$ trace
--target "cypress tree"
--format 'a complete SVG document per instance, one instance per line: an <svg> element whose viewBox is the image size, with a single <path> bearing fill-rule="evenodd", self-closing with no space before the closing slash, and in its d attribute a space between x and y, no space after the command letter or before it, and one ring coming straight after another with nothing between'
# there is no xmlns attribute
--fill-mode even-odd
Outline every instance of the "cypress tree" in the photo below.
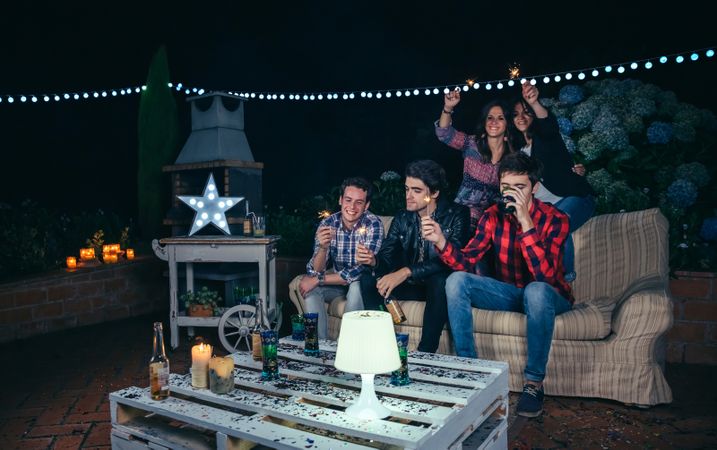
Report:
<svg viewBox="0 0 717 450"><path fill-rule="evenodd" d="M162 232L162 220L169 208L170 184L161 170L162 166L172 163L179 148L179 125L176 101L168 84L170 80L168 62L165 47L161 46L152 59L146 83L146 89L141 94L138 119L138 224L141 235L147 239L158 238Z"/></svg>

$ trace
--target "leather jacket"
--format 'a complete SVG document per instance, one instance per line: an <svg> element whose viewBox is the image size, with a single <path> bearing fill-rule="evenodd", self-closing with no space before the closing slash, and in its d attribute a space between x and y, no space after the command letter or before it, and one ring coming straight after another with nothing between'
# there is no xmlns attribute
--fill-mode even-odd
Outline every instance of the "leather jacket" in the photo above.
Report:
<svg viewBox="0 0 717 450"><path fill-rule="evenodd" d="M409 282L418 282L438 272L451 270L439 258L432 243L421 239L420 220L417 213L405 210L401 210L396 213L380 249L376 256L376 265L373 270L375 276L380 276L390 273L403 267L407 267L413 272ZM471 237L470 222L470 212L467 207L456 203L440 200L433 217L440 225L445 238L459 248L463 248ZM419 262L419 244L422 240L424 248L424 260Z"/></svg>

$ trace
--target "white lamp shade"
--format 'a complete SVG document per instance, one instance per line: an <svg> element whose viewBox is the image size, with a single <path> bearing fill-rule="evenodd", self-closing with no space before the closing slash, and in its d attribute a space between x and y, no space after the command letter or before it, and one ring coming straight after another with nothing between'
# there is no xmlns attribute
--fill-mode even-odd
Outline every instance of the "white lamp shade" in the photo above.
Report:
<svg viewBox="0 0 717 450"><path fill-rule="evenodd" d="M390 313L378 311L355 311L343 314L334 365L337 369L348 373L363 374L378 374L390 372L400 367L400 362L394 329Z"/></svg>

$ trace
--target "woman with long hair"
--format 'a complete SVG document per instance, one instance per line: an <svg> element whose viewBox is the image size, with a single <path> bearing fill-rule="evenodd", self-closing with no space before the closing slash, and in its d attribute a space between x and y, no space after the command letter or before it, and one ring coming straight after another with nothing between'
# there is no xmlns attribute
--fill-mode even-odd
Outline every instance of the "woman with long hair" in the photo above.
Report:
<svg viewBox="0 0 717 450"><path fill-rule="evenodd" d="M511 153L513 149L508 138L508 131L510 115L507 107L503 102L496 100L490 102L483 107L475 135L459 131L452 127L452 115L460 100L460 90L454 90L444 96L444 105L439 119L436 123L436 135L440 141L453 148L461 151L464 160L463 177L455 202L470 207L471 223L473 230L484 210L492 204L498 196L498 165L504 155Z"/></svg>

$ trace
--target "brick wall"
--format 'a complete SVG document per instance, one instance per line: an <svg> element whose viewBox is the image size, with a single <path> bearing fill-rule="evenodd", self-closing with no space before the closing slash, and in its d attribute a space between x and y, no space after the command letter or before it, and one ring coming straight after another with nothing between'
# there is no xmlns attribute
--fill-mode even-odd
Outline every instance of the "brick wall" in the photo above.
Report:
<svg viewBox="0 0 717 450"><path fill-rule="evenodd" d="M168 280L161 275L167 263L152 256L147 256L116 264L73 270L57 270L42 276L0 285L0 343L45 333L144 314L157 310L169 309Z"/></svg>
<svg viewBox="0 0 717 450"><path fill-rule="evenodd" d="M668 362L682 362L687 363L717 365L717 273L699 272L677 272L678 278L670 281L670 289L674 304L674 326L668 333L667 352L666 358Z"/></svg>

